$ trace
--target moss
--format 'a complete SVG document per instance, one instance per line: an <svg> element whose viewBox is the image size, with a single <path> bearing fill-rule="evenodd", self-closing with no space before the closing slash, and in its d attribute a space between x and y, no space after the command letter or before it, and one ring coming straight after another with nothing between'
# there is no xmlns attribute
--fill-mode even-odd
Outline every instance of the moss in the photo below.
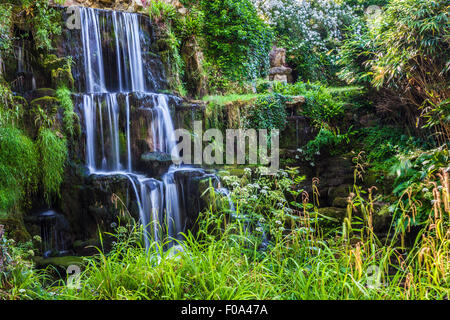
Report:
<svg viewBox="0 0 450 320"><path fill-rule="evenodd" d="M39 98L47 96L51 97L55 97L56 96L56 92L55 89L49 88L39 88L35 90L34 89L33 93L35 97Z"/></svg>
<svg viewBox="0 0 450 320"><path fill-rule="evenodd" d="M57 98L49 96L45 96L43 97L42 97L32 100L30 104L32 108L35 107L39 106L47 111L53 111L54 108L58 106L59 106L59 102Z"/></svg>
<svg viewBox="0 0 450 320"><path fill-rule="evenodd" d="M342 208L330 207L324 207L326 208L322 208L318 209L319 214L326 217L334 219L341 222L347 216L347 212L346 209Z"/></svg>
<svg viewBox="0 0 450 320"><path fill-rule="evenodd" d="M127 155L127 141L126 136L123 132L119 132L119 144L120 156L123 157Z"/></svg>
<svg viewBox="0 0 450 320"><path fill-rule="evenodd" d="M48 71L54 70L54 69L66 67L69 63L69 62L68 58L64 57L58 57L54 54L48 54L42 57L41 55L42 60L42 64L44 68Z"/></svg>
<svg viewBox="0 0 450 320"><path fill-rule="evenodd" d="M20 96L13 96L13 100L15 105L19 104L25 106L28 104L26 99L24 97Z"/></svg>
<svg viewBox="0 0 450 320"><path fill-rule="evenodd" d="M0 225L4 225L9 238L11 238L18 242L25 242L30 241L31 237L25 227L23 220L22 215L18 214L4 214L0 216Z"/></svg>
<svg viewBox="0 0 450 320"><path fill-rule="evenodd" d="M333 201L332 205L334 206L332 207L345 208L346 208L348 204L347 198L343 197L336 197Z"/></svg>
<svg viewBox="0 0 450 320"><path fill-rule="evenodd" d="M33 258L37 268L46 268L50 266L52 266L66 270L69 266L74 265L82 266L84 264L83 259L82 257L70 256L60 257L56 257L48 258L46 259L42 257L37 256Z"/></svg>
<svg viewBox="0 0 450 320"><path fill-rule="evenodd" d="M55 87L59 87L64 86L70 89L74 89L74 81L70 67L68 68L59 68L52 70L51 74L52 82L52 83Z"/></svg>

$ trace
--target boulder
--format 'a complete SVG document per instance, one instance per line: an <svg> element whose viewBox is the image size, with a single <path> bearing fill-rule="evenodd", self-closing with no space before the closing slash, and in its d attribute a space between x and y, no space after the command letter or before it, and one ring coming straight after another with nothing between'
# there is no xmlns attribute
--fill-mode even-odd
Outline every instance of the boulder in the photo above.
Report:
<svg viewBox="0 0 450 320"><path fill-rule="evenodd" d="M326 208L322 208L318 209L319 214L325 216L329 218L332 218L340 222L342 222L345 218L347 215L347 210L343 208L331 207L324 207Z"/></svg>
<svg viewBox="0 0 450 320"><path fill-rule="evenodd" d="M344 197L337 197L333 199L332 205L333 207L342 208L347 208L348 202L348 198Z"/></svg>
<svg viewBox="0 0 450 320"><path fill-rule="evenodd" d="M148 152L141 156L138 168L141 171L154 177L159 177L163 175L169 168L173 163L171 155L166 153L158 152Z"/></svg>
<svg viewBox="0 0 450 320"><path fill-rule="evenodd" d="M332 204L332 201L333 203L335 199L340 198L344 198L346 199L349 195L353 188L353 186L346 184L342 185L341 185L334 187L330 187L328 190L328 198Z"/></svg>

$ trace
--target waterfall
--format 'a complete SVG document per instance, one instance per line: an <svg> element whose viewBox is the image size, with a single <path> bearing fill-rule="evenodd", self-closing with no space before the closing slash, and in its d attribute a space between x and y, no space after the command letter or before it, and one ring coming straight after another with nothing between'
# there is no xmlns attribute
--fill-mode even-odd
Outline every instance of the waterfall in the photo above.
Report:
<svg viewBox="0 0 450 320"><path fill-rule="evenodd" d="M139 15L133 13L97 10L89 8L80 8L81 28L81 37L83 52L85 91L82 95L82 112L85 126L86 142L86 166L91 174L100 175L124 175L130 180L138 206L140 219L145 231L144 237L147 249L152 241L161 241L163 237L163 229L172 241L169 246L176 245L175 240L182 240L180 233L184 231L183 206L183 188L179 187L175 177L177 172L189 170L186 167L173 167L163 176L161 181L133 172L132 138L132 108L146 112L152 117L144 131L149 133L153 142L153 151L168 154L177 154L174 128L169 107L169 99L167 95L149 91L146 82L155 83L156 79L147 79L144 73L143 56L141 41ZM139 99L130 100L130 96L152 100L152 108L138 105Z"/></svg>

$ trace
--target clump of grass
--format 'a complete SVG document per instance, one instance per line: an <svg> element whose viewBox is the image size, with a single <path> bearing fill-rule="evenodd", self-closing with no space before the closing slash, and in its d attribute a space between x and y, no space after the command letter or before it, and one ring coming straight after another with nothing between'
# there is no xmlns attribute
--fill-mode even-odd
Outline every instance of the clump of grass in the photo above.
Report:
<svg viewBox="0 0 450 320"><path fill-rule="evenodd" d="M257 94L229 94L227 95L222 95L206 96L203 98L203 102L204 101L218 105L222 106L223 105L230 102L238 101L243 102L253 100L261 96L261 95Z"/></svg>
<svg viewBox="0 0 450 320"><path fill-rule="evenodd" d="M47 203L51 204L53 198L60 195L60 186L64 177L64 170L68 153L67 140L61 133L52 131L51 129L41 128L37 142L39 148L41 161L41 168L44 196Z"/></svg>
<svg viewBox="0 0 450 320"><path fill-rule="evenodd" d="M37 178L36 173L38 165L38 159L37 150L32 140L27 137L21 130L11 126L0 127L0 210L8 210L19 202L26 193L30 193L36 186Z"/></svg>
<svg viewBox="0 0 450 320"><path fill-rule="evenodd" d="M342 228L337 228L324 237L320 225L316 223L317 215L306 206L295 228L291 228L280 237L271 237L267 250L261 250L259 242L242 219L230 219L229 208L221 207L211 193L213 206L199 217L199 230L195 235L188 233L182 243L168 251L163 250L161 245L154 243L148 251L142 246L141 228L136 226L127 231L123 226L119 228L113 250L107 254L100 249L97 257L87 258L85 269L81 275L79 290L62 285L49 289L59 299L259 299L449 299L448 285L450 233L448 227L449 210L448 205L448 175L442 174L442 181L447 187L438 188L440 203L439 213L432 216L429 228L424 230L416 240L416 246L410 250L397 246L395 240L385 244L375 235L372 224L373 204L372 189L367 199L357 188L349 200L349 212L361 211L362 219L350 213ZM235 216L240 217L239 204Z"/></svg>
<svg viewBox="0 0 450 320"><path fill-rule="evenodd" d="M64 126L65 130L68 135L73 135L74 131L74 126L75 120L77 116L74 110L73 102L71 96L71 91L66 87L60 87L56 92L57 97L63 110L63 118Z"/></svg>

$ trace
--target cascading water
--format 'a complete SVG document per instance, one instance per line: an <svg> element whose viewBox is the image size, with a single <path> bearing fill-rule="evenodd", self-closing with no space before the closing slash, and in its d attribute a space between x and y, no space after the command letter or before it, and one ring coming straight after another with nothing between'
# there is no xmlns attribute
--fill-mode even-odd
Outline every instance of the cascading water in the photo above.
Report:
<svg viewBox="0 0 450 320"><path fill-rule="evenodd" d="M169 99L167 95L150 92L148 82L154 90L156 79L147 79L144 75L143 55L141 41L139 15L125 12L109 12L88 8L80 8L81 28L81 39L83 46L83 55L85 86L85 91L82 95L82 111L85 123L86 145L86 165L92 175L122 175L128 178L132 186L138 206L141 222L147 231L144 237L148 248L151 240L160 241L163 237L163 229L170 239L183 240L180 234L184 229L182 213L184 197L183 192L177 183L176 174L181 171L202 171L199 169L172 166L160 181L132 171L132 150L131 107L136 107L130 100L130 96L152 100L151 107L138 106L140 110L149 114L152 120L145 124L153 142L153 151L168 154L177 154L174 127L169 109ZM125 137L120 135L124 131Z"/></svg>

